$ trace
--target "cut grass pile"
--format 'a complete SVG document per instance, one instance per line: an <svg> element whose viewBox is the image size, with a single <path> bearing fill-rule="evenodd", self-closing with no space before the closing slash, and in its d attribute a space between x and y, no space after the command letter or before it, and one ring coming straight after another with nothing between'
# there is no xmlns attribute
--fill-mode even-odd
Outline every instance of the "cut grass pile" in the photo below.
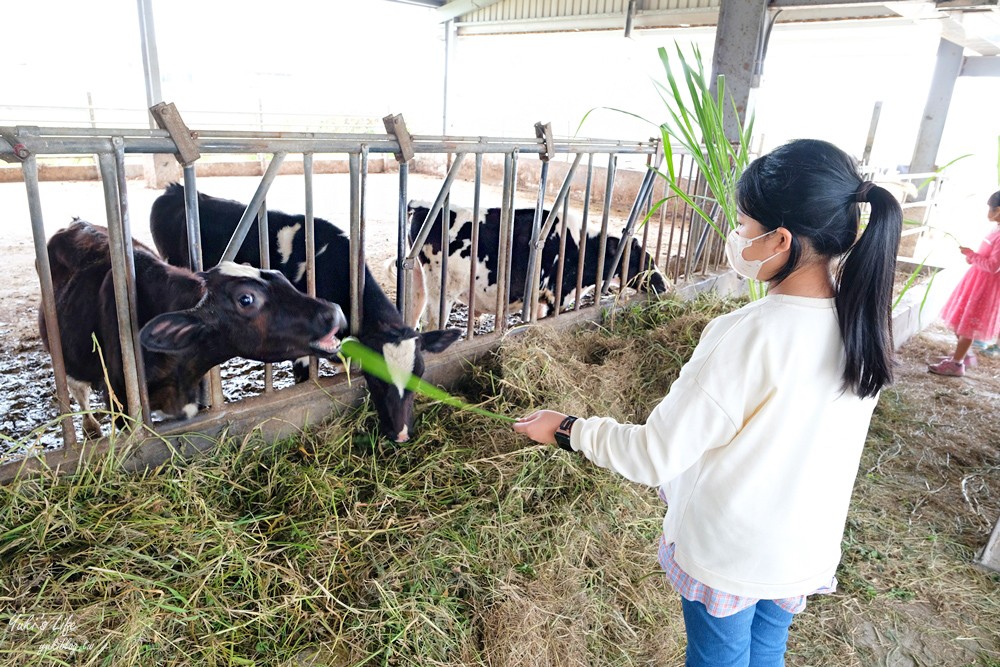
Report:
<svg viewBox="0 0 1000 667"><path fill-rule="evenodd" d="M633 485L553 447L534 446L499 422L422 401L414 440L403 446L373 443L368 433L375 421L370 409L278 443L227 437L212 454L141 476L120 473L113 455L67 478L41 474L0 488L0 665L682 665L683 625L677 598L659 573L655 555L663 509L654 490ZM952 434L926 417L926 406L899 389L882 397L848 524L839 593L814 599L793 626L789 665L869 665L887 652L887 635L909 651L908 631L925 637L919 664L993 665L1000 625L996 588L1000 579L968 565L997 514L995 427L974 458L941 460L936 443ZM497 412L516 416L540 407L640 421L667 390L709 320L738 304L703 297L691 303L669 300L628 308L603 325L567 336L539 326L508 338L492 364L471 371L463 395ZM978 512L946 497L959 480Z"/></svg>

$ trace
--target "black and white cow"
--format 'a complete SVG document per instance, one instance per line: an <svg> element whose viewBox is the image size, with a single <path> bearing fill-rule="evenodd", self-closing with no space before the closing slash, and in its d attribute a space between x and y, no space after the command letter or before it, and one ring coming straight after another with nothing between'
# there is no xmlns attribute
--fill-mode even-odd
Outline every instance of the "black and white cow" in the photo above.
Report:
<svg viewBox="0 0 1000 667"><path fill-rule="evenodd" d="M133 242L138 322L150 409L163 416L189 418L198 412L197 396L201 377L212 367L237 356L263 361L289 360L312 353L330 357L339 351L338 333L347 328L346 318L338 305L308 297L295 289L282 274L229 263L199 274L163 263L152 250L138 242ZM111 390L119 402L125 402L125 383L107 229L79 220L54 234L47 244L63 353L70 391L85 412L90 410L90 387ZM84 434L99 437L101 428L91 413L84 416ZM42 340L47 345L45 317L38 313ZM93 349L92 334L96 336L100 351ZM100 354L107 368L107 387Z"/></svg>
<svg viewBox="0 0 1000 667"><path fill-rule="evenodd" d="M405 324L395 305L384 293L366 266L363 297L361 331L352 332L364 345L381 353L389 364L392 377L402 378L398 383L390 383L366 374L367 385L377 412L382 433L398 442L406 441L411 434L413 419L413 395L403 385L410 372L420 377L425 371L424 352L441 352L457 340L462 332L455 330L418 332ZM342 230L326 220L315 218L314 225L316 255L316 295L341 306L350 322L350 239ZM302 291L306 291L305 217L268 210L270 266L282 272ZM173 264L186 265L188 256L183 187L173 183L153 204L150 224L155 244L165 259ZM242 203L198 193L198 200L204 265L211 266L219 261L246 207ZM257 224L255 220L234 261L260 266ZM305 361L296 362L296 380L306 380L308 370Z"/></svg>
<svg viewBox="0 0 1000 667"><path fill-rule="evenodd" d="M472 210L452 206L450 210L448 273L444 297L446 318L456 302L469 305L470 262L472 237ZM477 254L475 316L496 310L501 208L488 208L480 216ZM415 311L422 312L421 321L433 329L438 325L441 284L441 214L437 215L419 255L423 273L421 282L426 294L415 294ZM521 208L514 211L509 301L513 309L521 310L526 294L529 254L535 208ZM538 318L545 317L555 309L560 240L558 215L541 251ZM655 293L666 292L669 281L654 265L651 257L632 238L626 285ZM568 216L560 308L564 308L575 298L580 250L580 222ZM600 228L591 226L587 233L582 284L585 289L596 284L600 242ZM432 206L426 202L411 201L408 206L409 231L411 242L418 234ZM621 240L619 235L608 232L604 262L604 278L610 274L614 257ZM542 223L549 213L546 209L542 215Z"/></svg>

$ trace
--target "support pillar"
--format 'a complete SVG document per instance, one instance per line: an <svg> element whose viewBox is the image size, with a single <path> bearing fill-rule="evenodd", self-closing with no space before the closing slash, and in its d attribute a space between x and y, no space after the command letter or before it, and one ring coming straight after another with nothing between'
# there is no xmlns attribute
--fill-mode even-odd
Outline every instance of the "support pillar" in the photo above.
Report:
<svg viewBox="0 0 1000 667"><path fill-rule="evenodd" d="M750 105L750 92L752 87L756 87L755 74L758 70L757 64L762 56L762 43L767 23L767 0L741 0L737 1L723 1L720 6L712 66L711 93L716 94L716 82L719 75L725 76L726 97L735 103L739 124L744 125ZM725 131L731 142L739 142L737 118L729 114L728 99L726 104Z"/></svg>
<svg viewBox="0 0 1000 667"><path fill-rule="evenodd" d="M956 81L962 70L964 47L942 38L939 43L936 63L931 86L924 109L909 169L911 173L933 172L937 169L936 161Z"/></svg>

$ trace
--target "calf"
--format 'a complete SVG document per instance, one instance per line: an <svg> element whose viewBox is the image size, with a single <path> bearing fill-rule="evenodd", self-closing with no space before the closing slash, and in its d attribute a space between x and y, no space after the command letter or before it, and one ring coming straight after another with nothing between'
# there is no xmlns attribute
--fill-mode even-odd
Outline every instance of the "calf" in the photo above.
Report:
<svg viewBox="0 0 1000 667"><path fill-rule="evenodd" d="M399 442L407 441L412 430L413 414L413 394L404 387L409 372L421 377L425 369L423 352L440 352L450 346L462 333L457 330L443 330L420 333L405 324L394 304L384 293L366 265L360 331L350 332L366 346L380 352L389 364L392 377L401 379L393 384L366 374L367 385L379 418L380 432ZM350 239L342 230L326 220L315 218L314 229L316 256L316 295L340 305L350 321ZM268 222L270 265L283 273L302 291L306 290L305 220L303 215L291 215L269 209ZM153 204L150 225L156 247L168 262L185 266L188 256L183 187L172 183ZM246 207L243 203L198 193L203 259L207 267L219 261ZM255 220L235 259L256 266L260 265L259 234ZM298 382L308 378L307 361L296 361L295 375Z"/></svg>
<svg viewBox="0 0 1000 667"><path fill-rule="evenodd" d="M348 326L339 306L309 297L296 290L282 274L229 263L199 274L166 264L149 248L133 240L138 322L150 409L166 417L192 417L196 413L200 378L211 368L235 356L270 362L291 359L312 353L331 357L339 352L337 333ZM72 225L54 234L47 244L63 353L70 391L85 412L90 410L89 399L91 386L109 391L124 402L125 385L107 229L76 219ZM101 428L91 413L84 416L84 434L99 437ZM47 344L45 316L40 311L39 322L42 340ZM92 334L97 339L99 350L93 349Z"/></svg>
<svg viewBox="0 0 1000 667"><path fill-rule="evenodd" d="M472 211L451 206L447 284L444 296L446 319L456 301L468 305L472 227ZM479 223L475 296L475 316L495 309L497 295L501 208L487 208ZM433 223L419 256L423 271L422 283L426 292L426 300L415 294L415 309L425 311L420 319L433 329L437 326L441 293L441 217L440 213ZM514 210L509 299L512 308L520 309L531 293L526 289L529 253L535 209L523 208ZM555 303L560 249L559 220L558 216L541 250L538 310L535 317L544 317L557 307ZM655 293L667 291L668 282L636 240L632 238L626 285ZM580 253L579 222L569 219L566 226L567 232L559 309L566 307L575 296ZM589 228L586 239L582 286L586 289L596 284L600 241L600 228ZM430 210L430 204L412 201L407 205L411 242L418 234ZM610 275L615 254L621 241L620 237L609 232L605 245L604 278ZM542 215L542 223L550 213L546 209ZM430 303L430 308L422 308L422 301Z"/></svg>

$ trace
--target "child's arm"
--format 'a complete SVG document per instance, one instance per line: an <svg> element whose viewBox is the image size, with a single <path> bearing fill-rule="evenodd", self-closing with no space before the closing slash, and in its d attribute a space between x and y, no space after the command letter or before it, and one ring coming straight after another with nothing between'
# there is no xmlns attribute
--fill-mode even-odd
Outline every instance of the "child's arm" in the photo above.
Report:
<svg viewBox="0 0 1000 667"><path fill-rule="evenodd" d="M990 244L987 253L983 253L975 252L967 248L962 249L963 253L970 264L990 273L996 273L1000 272L1000 243L994 243L988 238L985 243Z"/></svg>

